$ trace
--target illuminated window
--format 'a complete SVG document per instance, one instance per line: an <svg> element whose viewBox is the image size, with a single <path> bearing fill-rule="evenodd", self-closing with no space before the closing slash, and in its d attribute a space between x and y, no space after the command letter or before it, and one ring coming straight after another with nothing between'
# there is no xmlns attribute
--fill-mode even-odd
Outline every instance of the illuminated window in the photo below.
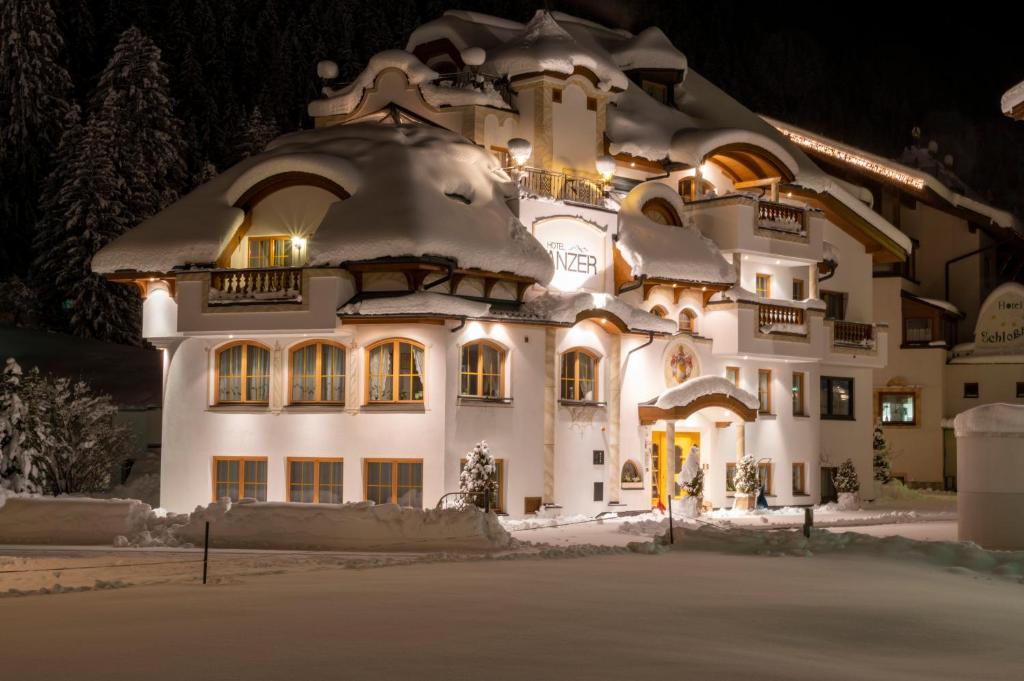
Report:
<svg viewBox="0 0 1024 681"><path fill-rule="evenodd" d="M563 401L589 402L597 402L598 387L597 374L598 358L588 350L578 349L565 352L562 356L561 385L560 396Z"/></svg>
<svg viewBox="0 0 1024 681"><path fill-rule="evenodd" d="M505 502L504 498L505 492L505 459L495 459L496 471L496 488L495 493L490 502L490 509L500 513L504 512L505 506ZM461 471L465 464L467 459L460 459L459 465ZM473 500L466 500L474 504Z"/></svg>
<svg viewBox="0 0 1024 681"><path fill-rule="evenodd" d="M735 385L739 388L740 378L740 368L733 366L727 366L725 370L725 377Z"/></svg>
<svg viewBox="0 0 1024 681"><path fill-rule="evenodd" d="M915 425L917 421L916 394L912 392L885 392L879 394L879 409L881 422L885 425Z"/></svg>
<svg viewBox="0 0 1024 681"><path fill-rule="evenodd" d="M339 458L289 458L287 462L288 468L288 501L300 503L322 503L341 504L343 497L343 460Z"/></svg>
<svg viewBox="0 0 1024 681"><path fill-rule="evenodd" d="M822 419L854 420L854 378L822 376L820 380L820 415Z"/></svg>
<svg viewBox="0 0 1024 681"><path fill-rule="evenodd" d="M289 236L267 236L265 237L248 237L248 268L287 267L292 266L292 242Z"/></svg>
<svg viewBox="0 0 1024 681"><path fill-rule="evenodd" d="M294 348L291 352L290 379L291 379L290 398L292 403L324 403L343 404L345 399L346 361L346 352L344 347L330 341L310 341Z"/></svg>
<svg viewBox="0 0 1024 681"><path fill-rule="evenodd" d="M771 274L756 273L756 293L759 298L771 298Z"/></svg>
<svg viewBox="0 0 1024 681"><path fill-rule="evenodd" d="M370 346L367 351L367 401L372 403L391 402L422 402L424 398L423 370L424 362L424 347L419 343L398 339L389 339Z"/></svg>
<svg viewBox="0 0 1024 681"><path fill-rule="evenodd" d="M477 341L463 346L461 354L460 394L464 396L497 399L503 397L503 384L505 353L500 347L487 341Z"/></svg>
<svg viewBox="0 0 1024 681"><path fill-rule="evenodd" d="M364 468L364 484L365 498L378 504L395 503L401 506L422 508L422 487L423 465L421 460L401 459L367 459Z"/></svg>
<svg viewBox="0 0 1024 681"><path fill-rule="evenodd" d="M805 393L805 374L801 372L793 372L792 379L792 407L794 416L806 416Z"/></svg>
<svg viewBox="0 0 1024 681"><path fill-rule="evenodd" d="M764 414L771 413L772 409L772 374L771 370L758 369L758 386L759 412Z"/></svg>
<svg viewBox="0 0 1024 681"><path fill-rule="evenodd" d="M685 308L680 312L678 321L679 323L679 330L684 332L697 333L696 321L697 317L695 312L689 308Z"/></svg>
<svg viewBox="0 0 1024 681"><path fill-rule="evenodd" d="M217 404L266 404L269 399L270 375L270 349L258 344L244 341L227 345L217 351L216 368Z"/></svg>
<svg viewBox="0 0 1024 681"><path fill-rule="evenodd" d="M228 457L215 457L213 461L213 501L226 497L235 503L244 497L266 502L267 498L267 458Z"/></svg>
<svg viewBox="0 0 1024 681"><path fill-rule="evenodd" d="M806 495L806 464L802 463L794 463L792 466L792 493L795 495Z"/></svg>

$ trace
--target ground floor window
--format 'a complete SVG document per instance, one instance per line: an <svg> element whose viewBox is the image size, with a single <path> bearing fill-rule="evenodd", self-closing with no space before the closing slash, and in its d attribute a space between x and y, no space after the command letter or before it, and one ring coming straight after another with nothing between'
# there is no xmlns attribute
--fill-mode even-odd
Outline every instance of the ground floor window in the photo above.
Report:
<svg viewBox="0 0 1024 681"><path fill-rule="evenodd" d="M853 405L854 389L854 379L847 377L838 377L822 376L820 380L820 412L821 418L826 419L854 420L854 409Z"/></svg>
<svg viewBox="0 0 1024 681"><path fill-rule="evenodd" d="M423 508L422 498L423 460L404 459L367 459L364 468L364 477L365 499L379 504L394 503L404 507Z"/></svg>
<svg viewBox="0 0 1024 681"><path fill-rule="evenodd" d="M806 464L802 463L794 463L792 466L792 493L795 495L802 495L806 494Z"/></svg>
<svg viewBox="0 0 1024 681"><path fill-rule="evenodd" d="M765 495L773 495L773 467L771 463L767 462L758 463L758 479L760 487L763 489Z"/></svg>
<svg viewBox="0 0 1024 681"><path fill-rule="evenodd" d="M726 490L727 494L734 494L736 490L735 485L736 463L726 463Z"/></svg>
<svg viewBox="0 0 1024 681"><path fill-rule="evenodd" d="M793 372L792 379L792 407L794 416L806 416L805 393L805 374L801 372Z"/></svg>
<svg viewBox="0 0 1024 681"><path fill-rule="evenodd" d="M213 499L216 500L227 497L236 502L243 498L251 498L257 501L267 501L267 461L265 457L260 458L232 457L215 457L213 465L214 478L213 483Z"/></svg>
<svg viewBox="0 0 1024 681"><path fill-rule="evenodd" d="M495 459L495 464L497 469L496 476L497 487L494 496L491 501L491 509L499 513L504 512L505 508L504 498L505 486L505 459ZM459 463L460 473L465 465L466 459L462 458Z"/></svg>
<svg viewBox="0 0 1024 681"><path fill-rule="evenodd" d="M339 458L289 458L287 462L288 470L288 501L300 503L322 503L341 504L343 497L343 460Z"/></svg>
<svg viewBox="0 0 1024 681"><path fill-rule="evenodd" d="M917 421L916 394L912 392L901 393L897 392L879 393L879 406L880 418L883 425L914 425Z"/></svg>

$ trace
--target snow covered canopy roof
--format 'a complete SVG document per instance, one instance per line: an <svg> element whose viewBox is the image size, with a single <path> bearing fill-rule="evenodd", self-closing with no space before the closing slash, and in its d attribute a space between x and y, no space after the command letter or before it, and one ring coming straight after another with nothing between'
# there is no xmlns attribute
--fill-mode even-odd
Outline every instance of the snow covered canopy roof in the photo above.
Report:
<svg viewBox="0 0 1024 681"><path fill-rule="evenodd" d="M619 214L619 236L617 247L634 276L699 284L732 285L737 280L734 268L721 254L716 244L691 225L672 226L656 223L644 214L643 208L650 201L665 202L679 217L683 212L683 204L678 194L667 185L651 180L634 187L622 202Z"/></svg>
<svg viewBox="0 0 1024 681"><path fill-rule="evenodd" d="M731 411L745 421L755 421L759 405L758 397L738 387L731 381L723 377L708 375L689 379L679 385L666 389L657 397L639 406L641 423L648 424L660 419L683 419L704 408L716 407Z"/></svg>
<svg viewBox="0 0 1024 681"><path fill-rule="evenodd" d="M92 261L97 273L131 272L167 272L192 265L209 267L228 248L244 218L244 210L235 204L252 188L273 177L291 173L309 174L340 187L349 196L332 204L308 239L308 265L315 267L392 257L437 257L454 261L458 268L517 275L546 284L553 274L552 260L540 243L524 228L505 201L515 195L515 187L493 156L456 133L428 125L385 125L366 123L329 127L285 135L272 142L264 152L239 163L103 248Z"/></svg>

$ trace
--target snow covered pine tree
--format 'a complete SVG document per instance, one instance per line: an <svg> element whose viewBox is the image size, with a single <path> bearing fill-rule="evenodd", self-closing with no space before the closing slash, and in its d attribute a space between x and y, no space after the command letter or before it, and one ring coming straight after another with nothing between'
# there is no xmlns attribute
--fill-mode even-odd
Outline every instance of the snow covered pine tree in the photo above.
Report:
<svg viewBox="0 0 1024 681"><path fill-rule="evenodd" d="M485 441L481 441L468 453L460 475L460 491L466 493L466 496L473 499L473 503L482 508L493 509L497 490L497 465L494 457L490 454L488 445Z"/></svg>
<svg viewBox="0 0 1024 681"><path fill-rule="evenodd" d="M0 489L5 489L17 493L39 493L38 475L33 463L34 450L24 445L28 420L28 408L23 397L25 390L21 367L12 359L8 359L0 377Z"/></svg>
<svg viewBox="0 0 1024 681"><path fill-rule="evenodd" d="M858 502L857 498L860 487L858 476L852 460L848 458L839 466L834 476L834 485L838 494L838 505L841 510L855 510L858 506Z"/></svg>
<svg viewBox="0 0 1024 681"><path fill-rule="evenodd" d="M873 471L875 480L882 484L888 483L892 478L890 457L887 442L884 436L880 421L876 421L874 429L873 440Z"/></svg>

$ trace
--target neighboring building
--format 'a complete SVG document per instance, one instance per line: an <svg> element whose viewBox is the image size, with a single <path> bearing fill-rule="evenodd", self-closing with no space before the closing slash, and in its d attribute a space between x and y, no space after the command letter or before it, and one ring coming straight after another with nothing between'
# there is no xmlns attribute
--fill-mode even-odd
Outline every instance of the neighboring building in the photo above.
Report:
<svg viewBox="0 0 1024 681"><path fill-rule="evenodd" d="M500 460L499 508L517 516L547 505L578 513L651 508L680 493L673 480L694 443L700 447L707 499L717 507L732 504L731 478L738 452L755 455L772 505L812 504L831 494L829 470L849 456L865 482L871 478L874 372L886 366L890 331L873 316L872 272L905 262L913 241L810 160L799 147L690 68L685 57L654 27L632 36L559 13L540 12L527 24L455 10L414 30L406 50L378 53L356 80L309 104L317 129L283 136L104 248L92 262L95 270L144 292L144 336L166 356L161 504L179 512L222 496L278 501L389 501L431 507L443 494L457 490L461 458L481 439ZM333 78L337 69L323 62L320 75Z"/></svg>
<svg viewBox="0 0 1024 681"><path fill-rule="evenodd" d="M992 303L1015 289L1006 282L1024 283L1024 233L1013 215L982 203L952 171L951 158L938 159L936 145L908 147L899 163L778 121L768 121L808 152L821 167L843 182L870 207L912 239L913 249L905 262L874 264L874 319L889 323L888 365L874 370L874 416L881 420L893 457L892 472L909 484L956 489L955 439L948 424L958 411L987 402L1021 402L1024 398L1017 388L1024 380L1024 361L1013 350L1014 338L976 353L973 341L990 323ZM1005 314L1017 314L1024 324L1024 312L1010 306ZM840 306L828 314L842 316Z"/></svg>

